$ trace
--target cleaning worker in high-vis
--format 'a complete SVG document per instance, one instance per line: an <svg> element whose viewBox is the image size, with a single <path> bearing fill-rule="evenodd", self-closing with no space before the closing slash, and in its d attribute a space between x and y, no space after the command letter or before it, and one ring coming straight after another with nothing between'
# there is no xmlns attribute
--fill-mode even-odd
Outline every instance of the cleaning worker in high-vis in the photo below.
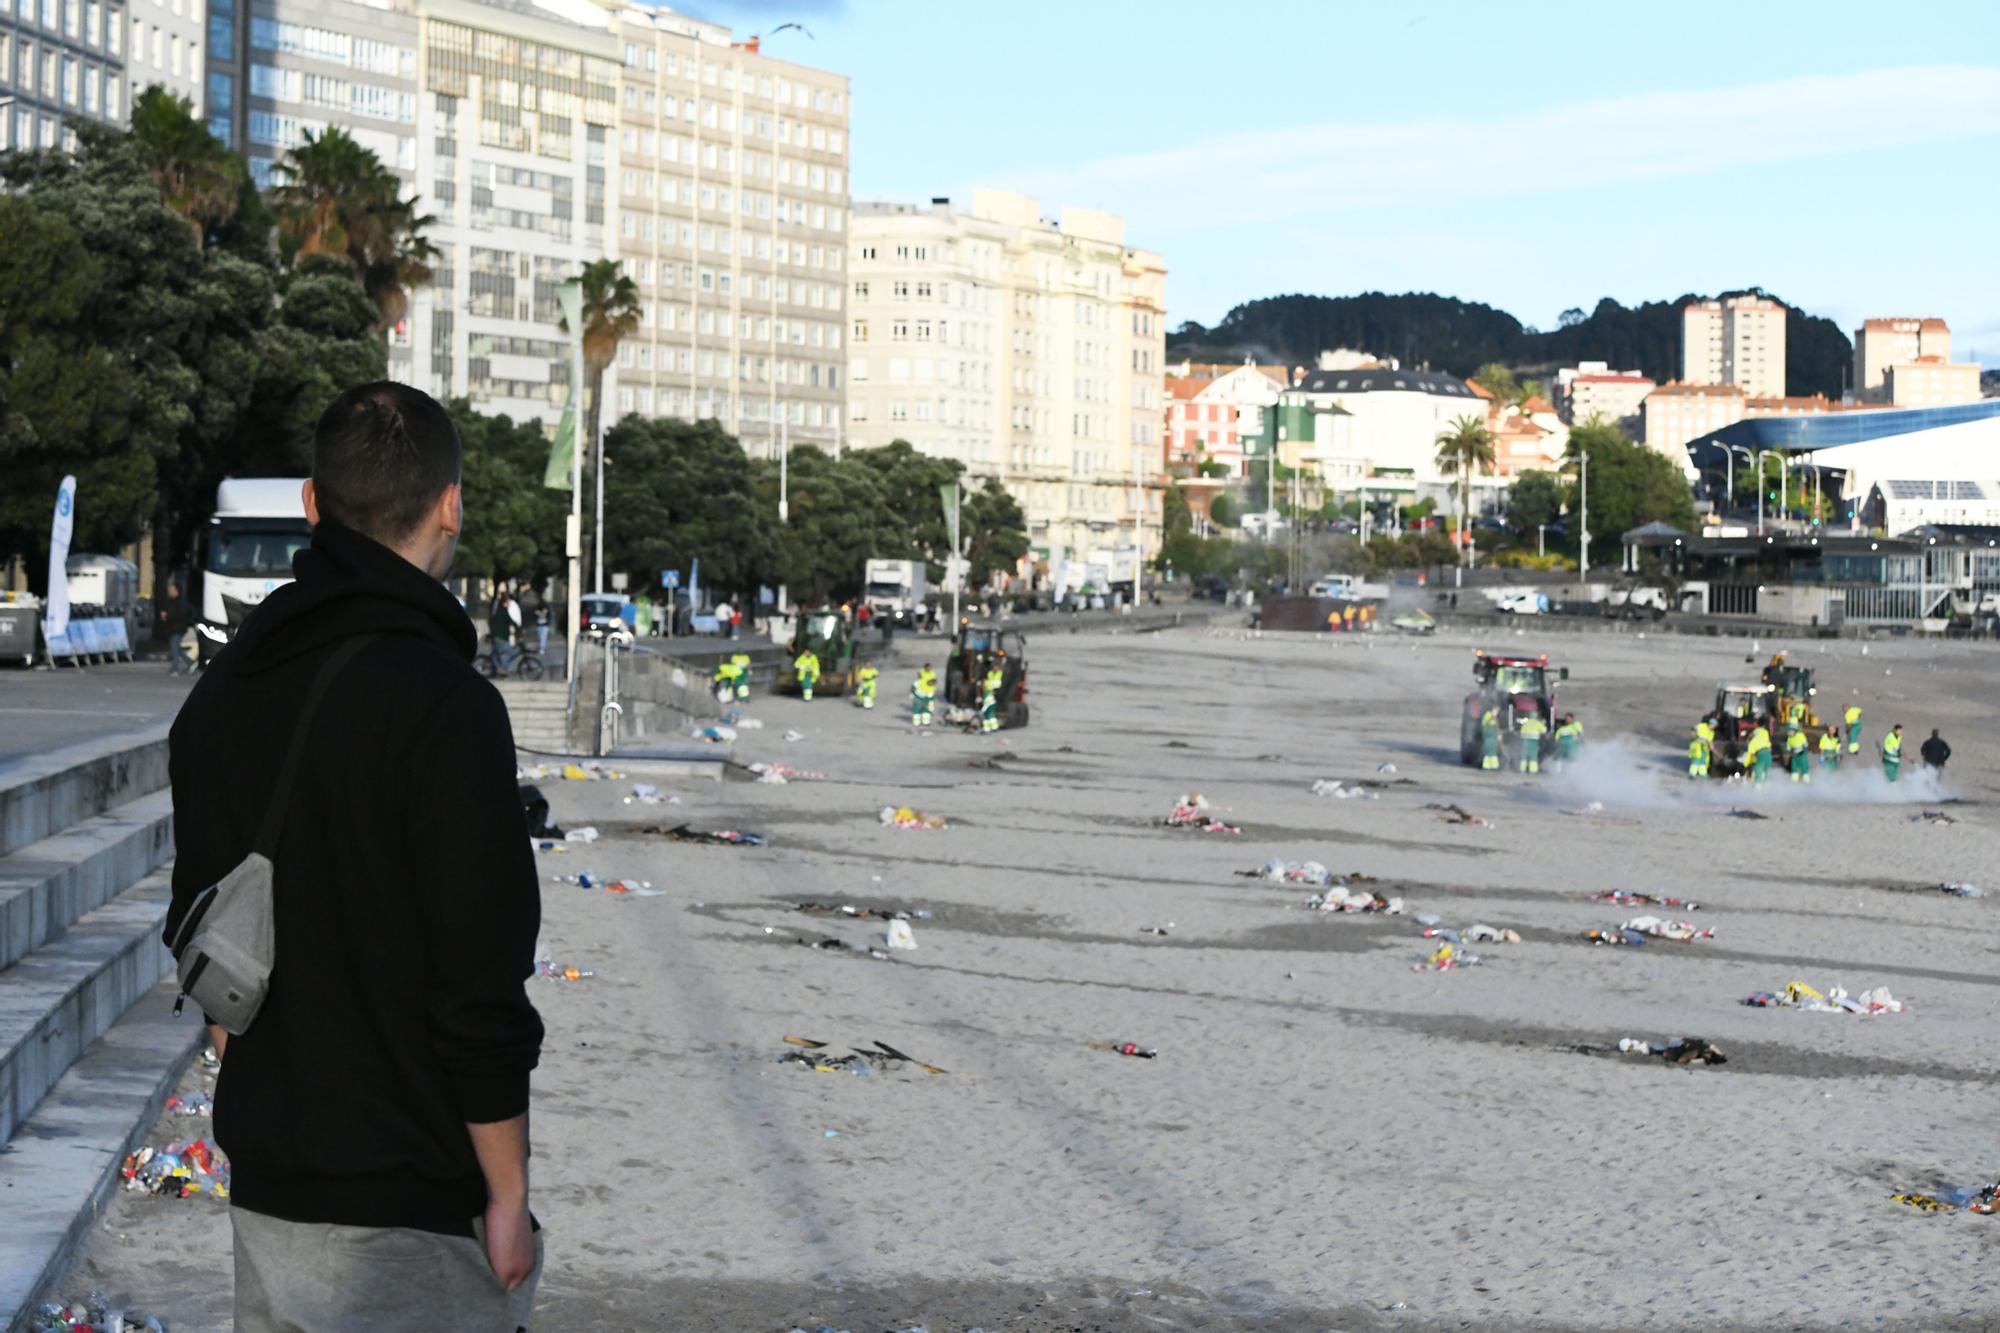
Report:
<svg viewBox="0 0 2000 1333"><path fill-rule="evenodd" d="M750 674L751 670L751 657L746 653L734 653L729 660L736 669L734 681L736 702L747 702L751 696Z"/></svg>
<svg viewBox="0 0 2000 1333"><path fill-rule="evenodd" d="M936 694L937 678L930 664L925 664L920 671L911 689L911 721L914 726L926 726L932 723L932 706Z"/></svg>
<svg viewBox="0 0 2000 1333"><path fill-rule="evenodd" d="M724 659L715 665L713 681L714 691L718 701L726 704L736 697L737 689L737 676L741 669L735 663L733 659Z"/></svg>
<svg viewBox="0 0 2000 1333"><path fill-rule="evenodd" d="M1752 733L1744 752L1744 759L1754 781L1761 786L1766 781L1772 760L1772 740L1767 726L1760 722Z"/></svg>
<svg viewBox="0 0 2000 1333"><path fill-rule="evenodd" d="M1548 730L1548 724L1539 712L1531 712L1520 721L1518 729L1521 745L1519 770L1524 773L1540 773L1540 753L1542 741Z"/></svg>
<svg viewBox="0 0 2000 1333"><path fill-rule="evenodd" d="M1795 783L1811 781L1808 739L1800 726L1792 726L1787 729L1785 744L1788 768L1790 779Z"/></svg>
<svg viewBox="0 0 2000 1333"><path fill-rule="evenodd" d="M1883 773L1887 781L1892 783L1898 780L1902 758L1903 726L1899 723L1894 726L1889 734L1885 735L1881 744L1881 757Z"/></svg>
<svg viewBox="0 0 2000 1333"><path fill-rule="evenodd" d="M1705 722L1697 725L1688 747L1688 775L1690 779L1703 778L1708 775L1711 760L1712 730Z"/></svg>
<svg viewBox="0 0 2000 1333"><path fill-rule="evenodd" d="M1848 754L1858 754L1861 748L1862 732L1861 721L1864 709L1857 705L1849 705L1843 710Z"/></svg>
<svg viewBox="0 0 2000 1333"><path fill-rule="evenodd" d="M1829 771L1837 771L1840 762L1841 746L1840 734L1830 725L1823 729L1818 742L1818 750L1822 769Z"/></svg>
<svg viewBox="0 0 2000 1333"><path fill-rule="evenodd" d="M1480 728L1482 751L1481 767L1483 771L1498 771L1501 765L1500 733L1497 706L1488 706L1480 717Z"/></svg>
<svg viewBox="0 0 2000 1333"><path fill-rule="evenodd" d="M879 670L871 664L860 667L856 675L856 700L861 708L872 710L876 704Z"/></svg>
<svg viewBox="0 0 2000 1333"><path fill-rule="evenodd" d="M983 679L980 703L980 729L983 734L999 730L998 707L998 696L1002 687L1003 675L1001 668L996 664L988 670Z"/></svg>
<svg viewBox="0 0 2000 1333"><path fill-rule="evenodd" d="M1559 769L1579 756L1584 727L1571 715L1565 715L1555 732L1555 766Z"/></svg>
<svg viewBox="0 0 2000 1333"><path fill-rule="evenodd" d="M814 690L821 673L821 663L816 653L810 647L801 652L795 660L794 667L804 700L809 701L813 698Z"/></svg>

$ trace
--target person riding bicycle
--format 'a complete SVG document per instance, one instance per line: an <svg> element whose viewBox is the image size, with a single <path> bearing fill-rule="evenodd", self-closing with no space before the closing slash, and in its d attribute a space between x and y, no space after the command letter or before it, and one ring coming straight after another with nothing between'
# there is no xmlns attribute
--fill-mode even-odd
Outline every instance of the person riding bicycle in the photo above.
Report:
<svg viewBox="0 0 2000 1333"><path fill-rule="evenodd" d="M495 595L489 614L488 627L495 672L504 673L509 669L515 657L514 647L518 613L511 609L512 595L503 590Z"/></svg>

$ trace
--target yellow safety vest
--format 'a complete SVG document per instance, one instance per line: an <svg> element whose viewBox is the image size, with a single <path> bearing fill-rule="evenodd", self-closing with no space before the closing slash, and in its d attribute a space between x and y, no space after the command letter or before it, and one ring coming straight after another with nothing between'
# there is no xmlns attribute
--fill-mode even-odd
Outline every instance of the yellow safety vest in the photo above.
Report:
<svg viewBox="0 0 2000 1333"><path fill-rule="evenodd" d="M1899 736L1892 732L1885 736L1882 745L1882 752L1886 758L1899 759L1902 742Z"/></svg>
<svg viewBox="0 0 2000 1333"><path fill-rule="evenodd" d="M1861 718L1863 711L1860 706L1848 706L1844 712L1844 721L1850 727Z"/></svg>
<svg viewBox="0 0 2000 1333"><path fill-rule="evenodd" d="M1746 747L1746 754L1753 757L1757 754L1771 749L1771 740L1767 731L1760 726L1753 733Z"/></svg>

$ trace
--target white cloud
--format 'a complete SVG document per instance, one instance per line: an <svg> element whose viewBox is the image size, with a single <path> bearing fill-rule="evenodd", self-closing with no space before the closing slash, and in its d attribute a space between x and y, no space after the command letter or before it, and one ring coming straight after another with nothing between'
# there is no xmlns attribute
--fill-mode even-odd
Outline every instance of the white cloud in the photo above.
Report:
<svg viewBox="0 0 2000 1333"><path fill-rule="evenodd" d="M1399 125L1333 123L1214 136L1156 152L1106 158L1077 167L1021 174L1005 184L1037 195L1050 205L1080 204L1123 213L1133 235L1149 237L1251 222L1270 222L1345 210L1499 198L1709 173L1732 168L2000 133L2000 68L1929 66L1788 79L1716 89L1665 91L1582 102L1487 120L1441 120ZM1531 158L1498 145L1535 145L1546 151Z"/></svg>

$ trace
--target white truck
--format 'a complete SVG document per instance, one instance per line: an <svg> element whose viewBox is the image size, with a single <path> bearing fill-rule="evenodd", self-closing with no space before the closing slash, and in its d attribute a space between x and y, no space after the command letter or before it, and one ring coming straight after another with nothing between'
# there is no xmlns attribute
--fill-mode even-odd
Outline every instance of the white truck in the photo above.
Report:
<svg viewBox="0 0 2000 1333"><path fill-rule="evenodd" d="M198 630L203 661L225 644L249 612L279 586L292 581L292 557L311 542L302 499L303 478L232 478L219 483L215 509L197 555L199 571Z"/></svg>
<svg viewBox="0 0 2000 1333"><path fill-rule="evenodd" d="M873 619L900 627L911 627L924 615L927 596L927 563L920 560L895 560L869 558L864 564L864 600Z"/></svg>
<svg viewBox="0 0 2000 1333"><path fill-rule="evenodd" d="M1357 576L1349 574L1329 573L1314 581L1308 588L1309 595L1353 601L1387 601L1391 591L1387 584L1362 580Z"/></svg>

